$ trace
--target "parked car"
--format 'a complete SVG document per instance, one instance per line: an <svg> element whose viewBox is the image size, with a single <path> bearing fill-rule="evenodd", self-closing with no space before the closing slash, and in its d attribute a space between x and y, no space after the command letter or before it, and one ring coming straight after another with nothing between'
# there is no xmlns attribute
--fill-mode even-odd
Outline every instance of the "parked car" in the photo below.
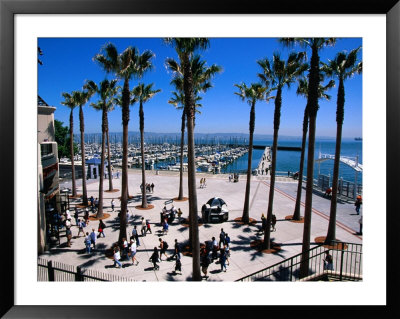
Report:
<svg viewBox="0 0 400 319"><path fill-rule="evenodd" d="M226 202L221 198L217 197L213 197L205 204L202 207L202 219L205 223L210 222L222 222L227 221L229 217L229 213Z"/></svg>

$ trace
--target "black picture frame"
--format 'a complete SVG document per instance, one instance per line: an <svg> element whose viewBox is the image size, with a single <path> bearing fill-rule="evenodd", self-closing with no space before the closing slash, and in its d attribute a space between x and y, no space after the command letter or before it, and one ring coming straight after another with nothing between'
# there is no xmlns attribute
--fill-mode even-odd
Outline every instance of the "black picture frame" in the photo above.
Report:
<svg viewBox="0 0 400 319"><path fill-rule="evenodd" d="M387 228L386 253L387 277L381 279L387 282L387 305L370 307L362 306L352 307L338 306L320 307L311 311L319 316L325 316L329 310L329 316L353 317L368 314L394 318L399 311L396 304L399 279L395 272L397 263L395 254L398 250L395 234L398 223L395 201L396 195L396 183L400 178L396 166L399 162L400 110L399 67L400 49L400 3L396 0L340 0L329 2L315 0L301 1L296 0L276 1L262 1L249 0L236 3L232 1L210 1L192 2L180 0L136 0L132 1L122 0L54 0L50 1L36 0L0 0L0 149L4 153L0 158L2 180L0 184L2 228L2 253L0 274L1 280L0 315L6 318L104 318L118 315L150 318L155 317L174 317L189 316L193 318L235 315L242 316L276 316L284 314L288 316L311 315L309 307L292 306L283 308L258 306L250 307L226 306L222 307L210 306L129 306L125 307L101 306L16 306L14 284L14 226L14 202L21 199L23 195L14 193L14 174L16 170L14 152L14 18L16 14L164 14L344 14L385 14L387 21L386 39L387 47L387 98L386 102L387 146L386 160L387 198L378 199L386 203ZM340 296L327 295L327 298L337 298L340 305ZM384 107L385 100L376 108ZM376 213L378 217L384 211Z"/></svg>

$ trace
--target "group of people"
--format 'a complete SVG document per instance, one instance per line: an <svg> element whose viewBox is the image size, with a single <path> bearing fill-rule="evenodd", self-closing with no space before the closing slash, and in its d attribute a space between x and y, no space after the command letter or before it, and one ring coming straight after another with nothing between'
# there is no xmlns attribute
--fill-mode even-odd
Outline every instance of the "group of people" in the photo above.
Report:
<svg viewBox="0 0 400 319"><path fill-rule="evenodd" d="M227 268L227 265L229 265L230 249L230 238L228 234L224 231L222 227L219 236L219 241L217 241L215 237L212 237L211 241L207 241L204 246L202 246L200 251L201 265L201 269L204 275L204 278L207 279L208 275L207 276L209 266L214 260L218 259L222 271L226 272Z"/></svg>
<svg viewBox="0 0 400 319"><path fill-rule="evenodd" d="M206 177L205 179L204 177L200 179L200 188L205 188L206 186Z"/></svg>
<svg viewBox="0 0 400 319"><path fill-rule="evenodd" d="M263 212L261 218L262 225L260 231L263 233L265 233L265 231L267 228L267 219L264 214ZM276 221L277 223L276 215L274 214L272 214L271 221L271 225L270 223L271 229L271 231L276 231Z"/></svg>
<svg viewBox="0 0 400 319"><path fill-rule="evenodd" d="M154 183L147 183L146 182L145 187L146 192L150 192L153 193L154 191L154 185L155 187ZM141 184L140 186L141 192L143 189L143 184Z"/></svg>

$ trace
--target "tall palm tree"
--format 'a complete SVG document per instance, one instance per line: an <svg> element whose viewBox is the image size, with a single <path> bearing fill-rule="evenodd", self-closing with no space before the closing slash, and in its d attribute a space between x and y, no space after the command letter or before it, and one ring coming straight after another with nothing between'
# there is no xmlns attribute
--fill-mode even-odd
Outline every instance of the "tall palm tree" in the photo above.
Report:
<svg viewBox="0 0 400 319"><path fill-rule="evenodd" d="M192 262L193 260L192 269L193 272L192 277L194 281L201 281L199 239L197 203L195 161L194 131L195 97L193 75L190 63L190 59L196 50L201 49L206 49L209 45L209 40L205 38L167 38L163 40L174 47L178 55L183 75L183 82L185 105L185 112L187 116L188 148L188 176L189 198L189 219L192 232L190 240L192 247Z"/></svg>
<svg viewBox="0 0 400 319"><path fill-rule="evenodd" d="M260 79L269 85L269 82L277 92L275 98L274 123L274 128L272 152L271 174L267 218L267 223L264 236L264 242L263 244L266 249L270 249L270 228L272 217L273 205L275 186L276 165L277 153L278 134L280 125L280 121L282 101L282 91L285 86L290 87L291 83L307 69L308 65L302 63L305 56L305 52L301 52L297 53L293 52L289 54L287 61L281 60L279 53L274 53L272 60L266 58L257 62L262 69L263 73L259 74Z"/></svg>
<svg viewBox="0 0 400 319"><path fill-rule="evenodd" d="M142 208L147 208L148 206L146 192L145 164L144 153L144 117L143 104L149 101L156 94L161 91L160 89L154 90L152 89L153 83L146 85L142 84L144 83L140 83L135 87L133 88L132 93L134 102L139 102L139 109L140 129L141 147L142 169Z"/></svg>
<svg viewBox="0 0 400 319"><path fill-rule="evenodd" d="M102 148L101 157L100 172L99 191L98 210L95 218L103 218L103 186L104 176L105 154L105 145L106 135L108 131L108 112L113 106L113 99L117 89L116 85L117 81L113 80L109 81L110 80L104 79L98 86L92 81L87 81L87 86L99 94L100 100L96 103L91 103L91 106L98 110L102 110ZM108 162L109 167L111 162Z"/></svg>
<svg viewBox="0 0 400 319"><path fill-rule="evenodd" d="M280 42L290 47L296 44L311 49L311 54L310 67L308 77L308 83L309 83L307 99L307 109L309 117L309 136L307 162L307 174L306 197L304 216L304 226L302 248L302 260L300 268L300 277L302 278L308 276L309 270L308 264L309 256L311 229L312 195L313 193L313 176L314 158L315 144L316 122L317 113L319 108L318 101L318 90L320 83L320 64L319 51L325 47L330 46L335 44L336 40L335 38L282 38Z"/></svg>
<svg viewBox="0 0 400 319"><path fill-rule="evenodd" d="M141 55L137 48L129 47L119 54L116 48L113 44L109 43L104 46L99 54L95 55L94 60L98 62L107 73L113 73L118 79L123 81L122 98L122 113L123 135L123 148L122 171L121 210L120 227L119 238L119 242L121 242L123 238L127 238L126 229L126 216L128 195L127 194L128 184L127 186L128 176L128 133L129 113L130 97L129 82L133 77L140 78L144 73L152 68L151 60L154 54L149 51L144 51Z"/></svg>
<svg viewBox="0 0 400 319"><path fill-rule="evenodd" d="M72 94L74 100L79 107L80 132L81 146L82 169L82 204L86 206L88 205L87 191L86 182L85 155L85 151L84 128L84 122L83 105L85 105L93 94L93 92L89 91L74 91Z"/></svg>
<svg viewBox="0 0 400 319"><path fill-rule="evenodd" d="M338 53L333 60L329 60L327 64L323 63L322 70L329 76L337 78L339 82L337 97L337 104L336 119L337 125L336 142L333 174L332 187L332 193L330 209L330 217L327 235L325 240L325 244L331 244L336 238L336 221L337 199L337 195L339 174L340 154L341 150L342 128L344 117L345 94L344 81L362 72L362 62L358 61L357 55L361 47L352 50L348 53L343 51Z"/></svg>
<svg viewBox="0 0 400 319"><path fill-rule="evenodd" d="M292 219L298 221L301 219L300 210L300 206L301 200L304 168L305 147L308 129L308 114L307 109L305 106L303 121L303 127L302 142L301 151L299 172L298 179L298 183L296 200L294 212ZM298 79L298 85L296 93L298 95L307 98L308 92L308 83L307 78L303 77ZM330 88L334 87L335 83L332 79L326 86L320 85L319 90L319 99L323 98L330 101L331 96L324 93Z"/></svg>
<svg viewBox="0 0 400 319"><path fill-rule="evenodd" d="M73 111L76 106L77 106L76 102L73 98L73 96L68 93L64 92L62 94L63 98L64 96L64 101L61 102L61 104L66 106L71 109L70 110L69 124L70 142L70 155L71 159L72 181L72 197L76 197L77 195L76 188L75 171L74 160L73 129Z"/></svg>
<svg viewBox="0 0 400 319"><path fill-rule="evenodd" d="M193 90L195 105L194 104L193 127L193 131L195 126L195 119L196 113L201 113L198 109L202 105L196 102L202 99L198 94L204 93L212 87L211 78L223 70L220 66L214 64L208 68L205 63L198 54L190 56L189 62L192 75ZM171 82L175 87L182 97L184 102L185 96L184 87L183 66L182 62L180 63L170 58L166 60L167 68L173 72L174 76ZM189 227L189 246L192 246L192 227ZM183 113L186 114L186 118L189 118L185 107ZM189 191L189 198L191 195L191 190L190 185L188 185ZM180 169L184 169L182 165ZM188 158L188 164L190 159Z"/></svg>
<svg viewBox="0 0 400 319"><path fill-rule="evenodd" d="M99 88L94 81L88 80L85 83L84 88L88 90L92 94L97 93L102 100L104 96L108 103L103 103L106 107L105 112L107 112L105 118L106 122L105 126L106 132L105 131L106 136L107 150L107 159L108 163L107 167L108 169L109 183L109 187L108 191L110 192L114 191L111 170L110 145L109 136L108 113L113 110L116 103L115 95L119 89L113 81L109 81L108 84L101 82ZM91 105L96 109L102 111L102 105L96 104ZM106 90L108 92L102 92L102 90Z"/></svg>
<svg viewBox="0 0 400 319"><path fill-rule="evenodd" d="M253 143L253 136L255 125L255 106L257 101L263 101L269 93L268 86L263 87L262 83L251 83L250 87L244 83L239 84L234 84L234 86L238 88L240 92L234 92L234 94L238 95L242 101L246 101L250 106L249 137L249 145L248 160L247 177L245 195L244 206L242 216L242 222L248 225L249 221L249 206L250 192L251 170L252 159Z"/></svg>
<svg viewBox="0 0 400 319"><path fill-rule="evenodd" d="M180 157L180 174L179 193L177 199L179 200L183 200L183 159L184 143L184 139L186 119L186 115L184 105L184 96L182 93L172 92L173 97L169 99L168 103L174 105L177 110L182 110L181 122L181 126ZM197 107L201 107L201 104L197 103L197 101L203 99L199 96L196 96L196 112L200 112Z"/></svg>
<svg viewBox="0 0 400 319"><path fill-rule="evenodd" d="M202 61L200 55L193 55L190 60L190 67L192 72L194 97L195 101L195 112L193 120L193 126L195 126L195 114L201 112L197 109L202 106L198 102L202 98L197 94L204 93L212 87L211 78L222 71L221 67L214 64L207 68L205 61ZM170 103L176 106L181 103L184 107L184 90L183 69L181 64L169 57L166 61L167 68L175 74L171 82L171 84L175 86L177 92L172 99ZM184 134L185 114L185 108L183 108L182 121L181 137L182 135L181 144L181 156L180 179L180 183L178 199L182 200L183 196L183 143L182 143Z"/></svg>

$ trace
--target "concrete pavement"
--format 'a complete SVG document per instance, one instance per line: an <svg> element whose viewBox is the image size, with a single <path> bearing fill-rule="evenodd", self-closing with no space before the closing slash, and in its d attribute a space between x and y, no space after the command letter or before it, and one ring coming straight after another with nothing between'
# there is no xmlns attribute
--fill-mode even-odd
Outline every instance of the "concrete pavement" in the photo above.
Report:
<svg viewBox="0 0 400 319"><path fill-rule="evenodd" d="M209 277L208 281L232 281L279 262L301 252L303 224L290 222L284 217L293 214L297 187L297 181L284 178L276 183L276 189L274 197L274 213L277 217L276 231L271 233L272 240L280 245L282 250L275 254L260 253L250 247L250 242L263 237L257 233L261 223L260 218L262 213L266 214L268 201L269 181L266 177L252 176L250 199L250 216L259 222L251 226L237 224L234 219L242 215L245 187L245 175L241 175L238 183L229 182L228 175L222 174L215 175L196 173L197 183L198 211L201 216L201 206L214 196L223 198L228 205L229 213L229 221L222 224L205 224L199 227L200 242L204 242L214 236L218 239L221 228L231 237L231 257L227 272L220 272L220 264L213 263L208 267ZM182 257L182 275L173 273L175 262L161 261L159 271L153 271L152 263L148 261L155 246L158 246L160 236L169 243L169 255L172 255L175 237L181 243L188 239L189 229L175 221L170 225L168 234L161 236L160 213L165 201L177 197L179 184L179 173L160 171L158 176L154 171L146 171L146 182L155 184L154 193L149 194L148 203L155 206L150 210L139 210L134 207L141 204L140 193L141 175L139 170L129 170L129 193L135 197L128 205L129 212L135 216L130 221L127 231L130 235L135 224L140 232L140 218L150 219L153 234L140 238L141 245L136 256L139 262L139 266L133 266L130 261L121 261L124 267L120 269L113 267L113 261L105 256L104 251L117 241L119 234L117 216L120 203L118 199L120 192L104 193L104 211L110 214L110 218L103 220L107 226L105 230L106 237L97 239L97 249L88 256L85 252L84 237L76 237L79 228L72 226L72 247L56 247L39 257L116 275L130 278L137 281L175 281L190 280L192 259L186 256ZM345 242L362 243L362 236L357 235L359 226L353 203L342 202L338 205L337 220L337 239ZM326 236L329 218L330 200L317 194L313 195L313 210L311 232L311 248L314 244L314 237ZM90 181L87 186L89 196L98 197L98 181ZM184 219L188 217L188 201L178 202L174 201L174 206L182 210ZM91 221L84 231L90 233L92 228L98 229L98 221ZM200 177L206 177L208 187L200 188ZM121 189L121 179L114 179L114 188ZM187 176L184 176L184 196L188 196L187 185ZM113 213L110 206L111 198L115 199L116 209ZM108 180L104 181L104 189L108 190ZM65 243L67 238L61 237L61 244ZM305 190L303 189L302 203L304 203ZM80 201L71 201L71 207ZM78 193L81 193L81 186L78 186ZM303 217L304 205L300 213ZM68 186L68 182L61 185Z"/></svg>

